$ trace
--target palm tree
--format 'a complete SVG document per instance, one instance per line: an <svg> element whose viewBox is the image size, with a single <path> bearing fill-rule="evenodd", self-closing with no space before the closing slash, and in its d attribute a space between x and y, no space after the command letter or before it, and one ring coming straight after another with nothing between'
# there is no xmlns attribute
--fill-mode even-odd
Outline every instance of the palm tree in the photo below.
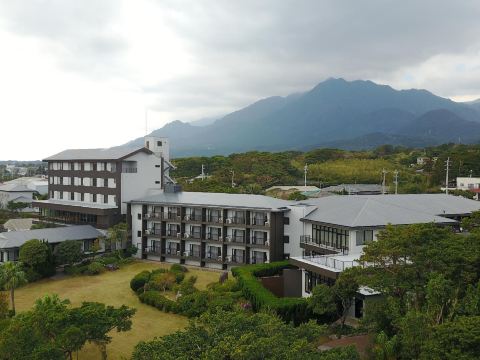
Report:
<svg viewBox="0 0 480 360"><path fill-rule="evenodd" d="M27 282L25 273L22 269L22 264L18 262L5 262L0 268L0 282L6 290L10 290L10 295L12 310L13 315L15 315L14 290L19 286Z"/></svg>

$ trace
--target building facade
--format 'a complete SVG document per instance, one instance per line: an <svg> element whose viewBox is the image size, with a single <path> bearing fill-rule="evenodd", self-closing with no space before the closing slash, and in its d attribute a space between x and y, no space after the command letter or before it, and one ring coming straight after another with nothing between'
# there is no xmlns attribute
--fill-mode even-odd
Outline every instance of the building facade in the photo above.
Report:
<svg viewBox="0 0 480 360"><path fill-rule="evenodd" d="M134 200L129 203L131 216L132 243L142 250L136 255L145 259L220 269L229 269L234 266L263 263L281 260L300 253L300 249L289 241L299 223L298 220L303 212L297 214L289 206L291 202L260 195L177 192L170 193L166 191L150 197Z"/></svg>
<svg viewBox="0 0 480 360"><path fill-rule="evenodd" d="M169 162L169 148L168 140L163 138L145 137L145 146L134 148L93 149L67 150L43 160L48 163L48 200L33 202L39 208L42 216L46 219L69 224L90 224L99 228L107 228L125 219L127 208L126 202L132 199L145 196L151 191L158 190L162 188L168 175L168 169L172 166Z"/></svg>

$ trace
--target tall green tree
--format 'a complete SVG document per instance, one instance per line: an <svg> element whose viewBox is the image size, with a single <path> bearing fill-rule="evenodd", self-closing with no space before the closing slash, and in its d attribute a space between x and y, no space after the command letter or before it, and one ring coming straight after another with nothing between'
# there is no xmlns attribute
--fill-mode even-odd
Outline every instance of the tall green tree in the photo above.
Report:
<svg viewBox="0 0 480 360"><path fill-rule="evenodd" d="M19 262L7 262L0 266L0 283L5 289L10 291L10 299L12 310L13 315L15 315L15 289L19 286L27 282L26 278L25 273L22 268L22 264Z"/></svg>
<svg viewBox="0 0 480 360"><path fill-rule="evenodd" d="M71 266L81 260L83 255L80 242L75 240L68 240L63 242L62 242L57 246L56 251L56 255L57 263L61 265L67 265Z"/></svg>

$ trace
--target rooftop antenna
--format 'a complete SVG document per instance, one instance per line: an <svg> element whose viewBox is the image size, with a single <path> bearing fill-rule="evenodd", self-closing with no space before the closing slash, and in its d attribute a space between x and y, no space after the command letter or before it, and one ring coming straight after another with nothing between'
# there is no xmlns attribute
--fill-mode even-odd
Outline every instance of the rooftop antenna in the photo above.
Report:
<svg viewBox="0 0 480 360"><path fill-rule="evenodd" d="M394 176L395 190L395 194L398 194L398 177L399 173L398 170L395 170L394 172Z"/></svg>
<svg viewBox="0 0 480 360"><path fill-rule="evenodd" d="M305 164L304 169L304 185L306 188L307 184L307 178L308 166L309 165Z"/></svg>
<svg viewBox="0 0 480 360"><path fill-rule="evenodd" d="M449 171L450 161L450 157L448 157L446 161L446 181L445 194L449 195L448 194L449 180Z"/></svg>
<svg viewBox="0 0 480 360"><path fill-rule="evenodd" d="M382 171L383 178L382 183L382 194L385 194L386 192L386 176L387 172L384 168Z"/></svg>

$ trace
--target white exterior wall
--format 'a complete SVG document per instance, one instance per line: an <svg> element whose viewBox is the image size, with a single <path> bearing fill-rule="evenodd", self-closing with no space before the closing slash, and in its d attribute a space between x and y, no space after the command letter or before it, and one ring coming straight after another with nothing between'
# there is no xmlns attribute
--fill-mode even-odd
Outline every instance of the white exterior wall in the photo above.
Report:
<svg viewBox="0 0 480 360"><path fill-rule="evenodd" d="M286 212L284 216L289 218L289 225L284 225L284 235L289 235L289 243L284 244L284 253L290 254L290 257L295 257L302 256L302 250L300 247L300 235L311 235L311 224L305 223L299 220L317 208L314 206L305 206L301 205L299 206L289 206L290 211Z"/></svg>
<svg viewBox="0 0 480 360"><path fill-rule="evenodd" d="M131 205L132 223L132 245L137 247L139 250L134 256L138 258L142 258L142 238L137 236L139 230L141 235L142 227L142 222L141 218L139 221L137 214L142 212L142 205L134 204Z"/></svg>
<svg viewBox="0 0 480 360"><path fill-rule="evenodd" d="M33 199L33 192L27 192L29 191L23 192L16 192L0 191L0 207L6 207L9 201L11 201L16 198L21 197L23 197L27 199Z"/></svg>
<svg viewBox="0 0 480 360"><path fill-rule="evenodd" d="M466 190L479 189L480 187L480 178L476 177L457 177L456 184L457 182L457 189L462 190Z"/></svg>
<svg viewBox="0 0 480 360"><path fill-rule="evenodd" d="M121 213L126 215L126 206L125 202L135 199L145 197L153 190L160 190L162 177L161 171L161 167L155 167L155 165L161 165L161 159L155 156L150 155L143 152L140 152L124 160L129 161L137 161L137 173L121 173ZM158 180L158 184L154 183Z"/></svg>

